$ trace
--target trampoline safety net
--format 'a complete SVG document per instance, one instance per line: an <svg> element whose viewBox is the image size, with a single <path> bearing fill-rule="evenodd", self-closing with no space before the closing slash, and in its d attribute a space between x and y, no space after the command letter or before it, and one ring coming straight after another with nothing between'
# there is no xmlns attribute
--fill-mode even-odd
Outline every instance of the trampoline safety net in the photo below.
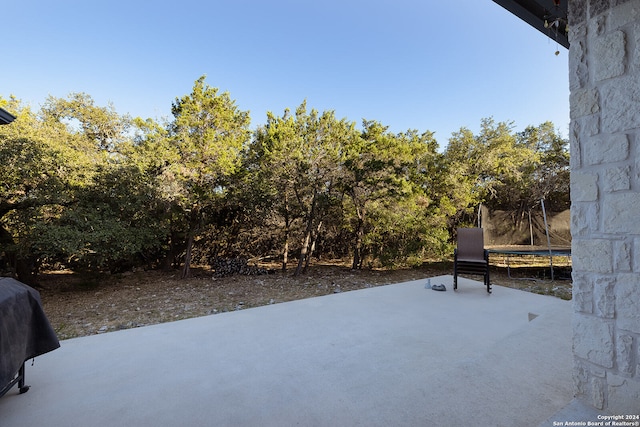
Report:
<svg viewBox="0 0 640 427"><path fill-rule="evenodd" d="M543 213L541 209L533 210L529 212L519 213L511 211L490 210L484 206L480 207L480 223L484 231L484 241L486 247L505 247L522 246L544 248L548 246ZM556 248L571 248L570 219L570 211L552 212L546 211L551 247Z"/></svg>

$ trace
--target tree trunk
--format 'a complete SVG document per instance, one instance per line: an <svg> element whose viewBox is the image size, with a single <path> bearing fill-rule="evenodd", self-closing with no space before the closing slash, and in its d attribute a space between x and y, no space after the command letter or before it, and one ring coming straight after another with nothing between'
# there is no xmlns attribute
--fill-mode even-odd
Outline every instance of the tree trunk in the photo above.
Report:
<svg viewBox="0 0 640 427"><path fill-rule="evenodd" d="M302 270L305 261L307 257L311 235L311 231L309 227L307 227L303 244L301 250L301 252L297 267L293 277L298 277Z"/></svg>
<svg viewBox="0 0 640 427"><path fill-rule="evenodd" d="M307 219L307 223L306 227L305 234L300 256L296 270L293 277L297 277L301 272L309 251L309 247L313 228L313 223L315 215L315 210L317 195L318 194L314 192L313 198Z"/></svg>
<svg viewBox="0 0 640 427"><path fill-rule="evenodd" d="M361 237L359 233L360 232L357 233L354 251L352 266L352 270L356 270L360 268L359 267L361 260Z"/></svg>
<svg viewBox="0 0 640 427"><path fill-rule="evenodd" d="M183 237L179 235L180 234L172 230L170 237L169 246L162 261L162 268L166 271L177 269L180 265L178 259L181 252L186 249L186 244L183 239Z"/></svg>
<svg viewBox="0 0 640 427"><path fill-rule="evenodd" d="M356 239L354 247L354 253L352 266L352 270L356 270L361 268L362 262L362 241L364 233L364 217L365 213L364 209L357 209L358 223L356 233Z"/></svg>
<svg viewBox="0 0 640 427"><path fill-rule="evenodd" d="M308 268L310 261L311 258L316 248L316 243L318 239L320 232L322 224L322 221L320 221L316 229L315 233L312 234L312 237L310 250L308 254L307 255L305 265L303 271L304 272L306 272Z"/></svg>
<svg viewBox="0 0 640 427"><path fill-rule="evenodd" d="M194 238L192 233L190 233L187 244L186 254L185 256L185 260L181 276L181 278L185 278L190 277L190 267L192 250Z"/></svg>
<svg viewBox="0 0 640 427"><path fill-rule="evenodd" d="M291 223L289 215L288 202L287 197L285 193L285 209L284 218L285 222L284 239L283 250L282 271L286 272L287 268L289 247L289 243Z"/></svg>
<svg viewBox="0 0 640 427"><path fill-rule="evenodd" d="M288 258L289 245L288 238L288 231L285 240L283 251L282 270L284 272L286 272L287 268Z"/></svg>
<svg viewBox="0 0 640 427"><path fill-rule="evenodd" d="M191 212L191 220L190 225L188 231L188 238L186 247L185 260L181 276L183 279L191 276L190 268L192 256L192 251L194 243L194 239L195 235L199 233L201 225L199 210L199 206L193 206Z"/></svg>
<svg viewBox="0 0 640 427"><path fill-rule="evenodd" d="M36 264L33 258L31 257L26 259L22 258L16 258L15 267L16 275L19 281L30 286L37 286L37 271Z"/></svg>

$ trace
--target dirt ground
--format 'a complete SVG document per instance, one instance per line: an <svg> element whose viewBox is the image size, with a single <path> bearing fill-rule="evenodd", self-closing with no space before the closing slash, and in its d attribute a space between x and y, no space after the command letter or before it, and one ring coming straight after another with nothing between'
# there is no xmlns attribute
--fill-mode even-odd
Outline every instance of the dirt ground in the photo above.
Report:
<svg viewBox="0 0 640 427"><path fill-rule="evenodd" d="M452 273L452 264L429 264L419 268L410 269L353 271L343 264L312 265L307 272L294 278L291 271L285 273L276 270L272 274L251 276L239 275L215 279L211 271L200 268L193 270L193 277L180 280L180 272L143 271L97 277L89 277L67 272L51 272L39 275L39 289L45 312L60 339L65 339L232 311L312 297L427 278ZM571 280L535 280L510 278L504 268L493 268L491 280L493 284L510 287L566 299L571 299ZM540 271L517 272L512 268L512 276L526 276L533 273L539 275Z"/></svg>

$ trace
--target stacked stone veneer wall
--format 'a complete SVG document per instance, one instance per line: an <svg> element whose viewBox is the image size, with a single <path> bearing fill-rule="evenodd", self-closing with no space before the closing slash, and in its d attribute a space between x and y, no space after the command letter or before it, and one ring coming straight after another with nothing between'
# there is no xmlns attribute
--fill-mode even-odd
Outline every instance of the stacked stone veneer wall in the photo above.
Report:
<svg viewBox="0 0 640 427"><path fill-rule="evenodd" d="M574 374L577 397L597 408L612 413L640 414L640 0L569 0L570 49L569 56L571 127L570 132L571 154L571 199L574 321L573 330Z"/></svg>

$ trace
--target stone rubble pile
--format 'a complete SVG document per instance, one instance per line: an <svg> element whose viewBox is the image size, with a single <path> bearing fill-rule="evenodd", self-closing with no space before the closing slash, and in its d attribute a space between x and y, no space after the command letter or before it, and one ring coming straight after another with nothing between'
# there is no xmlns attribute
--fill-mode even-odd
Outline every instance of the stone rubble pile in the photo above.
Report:
<svg viewBox="0 0 640 427"><path fill-rule="evenodd" d="M231 258L216 257L213 261L211 265L214 271L214 277L218 278L230 276L235 274L248 275L262 275L270 273L267 269L256 266L257 265L250 266L247 259L237 257Z"/></svg>

